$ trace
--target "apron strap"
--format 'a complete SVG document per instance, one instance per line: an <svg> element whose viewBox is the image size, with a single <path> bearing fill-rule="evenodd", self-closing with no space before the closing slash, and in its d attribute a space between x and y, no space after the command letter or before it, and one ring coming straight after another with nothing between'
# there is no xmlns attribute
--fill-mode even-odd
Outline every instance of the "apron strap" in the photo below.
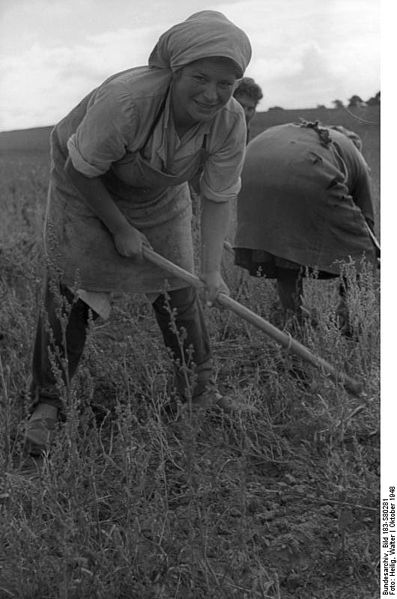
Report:
<svg viewBox="0 0 397 599"><path fill-rule="evenodd" d="M155 117L155 118L152 123L147 136L144 142L143 147L144 149L154 131L164 111L168 93L164 96L164 97L160 105L159 111L158 112Z"/></svg>

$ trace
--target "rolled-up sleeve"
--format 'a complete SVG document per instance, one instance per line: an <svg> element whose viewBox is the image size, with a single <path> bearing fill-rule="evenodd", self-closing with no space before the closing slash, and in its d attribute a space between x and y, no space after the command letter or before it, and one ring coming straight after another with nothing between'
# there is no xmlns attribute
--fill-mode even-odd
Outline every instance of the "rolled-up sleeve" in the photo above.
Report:
<svg viewBox="0 0 397 599"><path fill-rule="evenodd" d="M99 89L88 107L87 112L74 134L68 139L67 146L69 155L75 169L90 178L102 175L109 170L112 163L122 158L126 153L133 131L136 120L133 107L124 89L113 86L109 86L103 89Z"/></svg>
<svg viewBox="0 0 397 599"><path fill-rule="evenodd" d="M217 202L225 202L234 199L242 187L240 177L245 155L246 127L243 112L238 110L230 114L226 114L226 118L220 121L210 137L210 149L208 158L204 166L203 174L200 181L200 191L205 198Z"/></svg>

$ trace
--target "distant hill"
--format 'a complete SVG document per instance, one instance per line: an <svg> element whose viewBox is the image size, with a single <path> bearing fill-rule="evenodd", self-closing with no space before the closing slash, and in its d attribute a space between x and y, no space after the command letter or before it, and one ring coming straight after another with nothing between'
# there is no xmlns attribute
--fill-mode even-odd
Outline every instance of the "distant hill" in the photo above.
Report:
<svg viewBox="0 0 397 599"><path fill-rule="evenodd" d="M271 109L265 112L258 112L253 120L251 128L251 138L268 127L288 122L297 122L301 118L312 121L319 120L325 124L340 124L357 132L363 139L364 144L368 133L373 143L373 138L379 137L380 113L379 106L370 107L366 106L349 110L344 108L338 109L316 108L291 110L279 108ZM0 151L49 151L49 136L52 126L4 132L0 132Z"/></svg>
<svg viewBox="0 0 397 599"><path fill-rule="evenodd" d="M34 128L28 129L3 132L0 132L0 151L49 151L49 137L53 126L48 126L44 127Z"/></svg>

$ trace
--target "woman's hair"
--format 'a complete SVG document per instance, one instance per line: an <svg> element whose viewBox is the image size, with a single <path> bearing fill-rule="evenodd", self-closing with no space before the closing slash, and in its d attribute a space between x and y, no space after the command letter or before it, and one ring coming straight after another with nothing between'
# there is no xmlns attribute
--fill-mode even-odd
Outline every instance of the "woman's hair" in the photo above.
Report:
<svg viewBox="0 0 397 599"><path fill-rule="evenodd" d="M240 94L245 94L257 103L263 98L263 94L261 89L259 85L252 78L248 77L243 77L238 85L238 86L234 92L234 98Z"/></svg>

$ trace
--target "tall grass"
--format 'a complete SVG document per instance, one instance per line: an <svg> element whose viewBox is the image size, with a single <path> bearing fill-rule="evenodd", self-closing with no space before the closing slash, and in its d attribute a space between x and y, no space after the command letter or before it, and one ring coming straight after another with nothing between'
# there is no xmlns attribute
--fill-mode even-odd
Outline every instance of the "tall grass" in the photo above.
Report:
<svg viewBox="0 0 397 599"><path fill-rule="evenodd" d="M290 375L292 356L235 316L215 308L206 312L214 348L218 386L249 408L233 415L210 414L193 416L184 410L179 420L164 423L161 410L170 395L167 382L172 369L149 305L138 296L122 296L115 302L111 319L92 326L81 367L68 392L67 421L60 429L52 451L39 462L30 463L22 447L23 423L27 410L26 389L29 377L32 343L39 306L42 264L41 227L48 171L46 155L21 155L1 161L0 278L0 377L1 399L0 442L0 598L43 599L106 598L169 599L173 598L372 599L377 591L378 568L379 404L379 306L377 277L368 272L358 287L354 272L347 273L352 285L348 297L356 339L341 337L334 315L337 302L336 282L305 280L305 306L315 315L316 324L307 323L302 340L311 350L365 383L365 396L355 398L312 367L304 366L307 380L303 383ZM272 281L243 279L225 255L224 272L234 296L270 321L277 322L277 297Z"/></svg>

